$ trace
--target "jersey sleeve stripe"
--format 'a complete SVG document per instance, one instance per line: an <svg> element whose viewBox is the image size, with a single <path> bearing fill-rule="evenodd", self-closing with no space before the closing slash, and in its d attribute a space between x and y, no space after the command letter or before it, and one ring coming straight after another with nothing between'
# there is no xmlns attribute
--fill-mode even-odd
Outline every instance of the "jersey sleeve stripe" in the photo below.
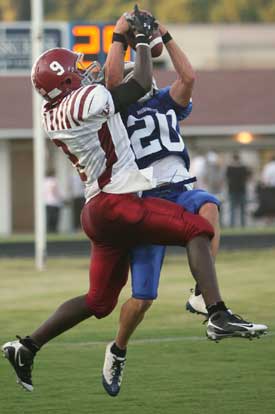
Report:
<svg viewBox="0 0 275 414"><path fill-rule="evenodd" d="M89 96L90 92L98 85L94 85L87 87L87 88L84 94L81 98L79 105L79 109L77 118L81 121L83 121L83 119L84 105L86 105L89 101L89 105L93 97L93 93L92 96Z"/></svg>
<svg viewBox="0 0 275 414"><path fill-rule="evenodd" d="M71 127L71 125L68 118L67 109L67 103L69 98L67 96L64 100L63 113L63 121L66 129L70 129Z"/></svg>
<svg viewBox="0 0 275 414"><path fill-rule="evenodd" d="M68 128L72 128L76 126L77 126L73 119L72 118L71 114L72 104L72 96L70 96L66 102L65 104L66 122L67 126L69 124Z"/></svg>
<svg viewBox="0 0 275 414"><path fill-rule="evenodd" d="M78 89L73 95L71 99L72 99L70 107L70 114L73 121L77 126L81 126L80 125L76 118L74 114L75 112L76 101L78 96L82 91L82 89Z"/></svg>
<svg viewBox="0 0 275 414"><path fill-rule="evenodd" d="M113 166L117 160L117 154L116 156L115 148L109 128L107 122L104 122L100 130L98 131L98 135L101 147L103 150L105 154L106 158L106 167L104 171L99 177L97 181L98 181L98 185L101 190L106 184L110 182L112 174L112 170Z"/></svg>
<svg viewBox="0 0 275 414"><path fill-rule="evenodd" d="M50 109L49 112L50 129L51 131L54 130L53 119L53 109Z"/></svg>
<svg viewBox="0 0 275 414"><path fill-rule="evenodd" d="M66 129L67 125L66 127L65 116L65 100L63 100L61 104L61 108L60 112L61 120L62 128L65 129Z"/></svg>
<svg viewBox="0 0 275 414"><path fill-rule="evenodd" d="M56 112L56 117L57 121L58 129L64 129L63 123L62 120L62 110L63 100L59 105Z"/></svg>
<svg viewBox="0 0 275 414"><path fill-rule="evenodd" d="M43 112L43 123L44 127L46 130L47 132L49 128L48 129L48 124L47 117L48 113L46 112L47 111Z"/></svg>

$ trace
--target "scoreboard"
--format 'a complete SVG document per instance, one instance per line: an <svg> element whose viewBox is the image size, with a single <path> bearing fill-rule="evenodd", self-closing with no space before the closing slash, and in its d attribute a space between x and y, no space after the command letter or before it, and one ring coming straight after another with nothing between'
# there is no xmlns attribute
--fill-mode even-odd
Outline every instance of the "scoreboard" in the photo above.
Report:
<svg viewBox="0 0 275 414"><path fill-rule="evenodd" d="M50 22L45 22L44 27L44 50L56 47L65 47L84 54L84 61L87 66L91 61L96 60L104 65L112 40L112 35L115 24L109 23L84 23ZM14 22L10 23L0 23L0 75L5 75L14 73L23 74L29 74L31 67L31 26L29 22ZM133 52L129 48L126 52L125 60L131 60Z"/></svg>
<svg viewBox="0 0 275 414"><path fill-rule="evenodd" d="M112 42L112 36L115 25L111 24L80 24L70 23L70 48L74 51L84 53L84 63L87 65L91 63L91 61L97 60L103 65L105 61ZM131 51L129 47L126 52L125 60L131 60Z"/></svg>

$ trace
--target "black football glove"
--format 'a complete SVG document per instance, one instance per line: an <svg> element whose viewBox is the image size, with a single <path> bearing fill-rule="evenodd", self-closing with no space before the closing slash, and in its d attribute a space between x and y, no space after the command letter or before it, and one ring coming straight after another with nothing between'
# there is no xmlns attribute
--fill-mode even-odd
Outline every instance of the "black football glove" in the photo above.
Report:
<svg viewBox="0 0 275 414"><path fill-rule="evenodd" d="M131 27L131 28L135 34L142 34L149 38L152 36L153 31L157 29L158 25L154 17L146 13L144 13L140 12L138 7L139 6L135 5L134 10L134 14L132 15L126 14L126 18Z"/></svg>

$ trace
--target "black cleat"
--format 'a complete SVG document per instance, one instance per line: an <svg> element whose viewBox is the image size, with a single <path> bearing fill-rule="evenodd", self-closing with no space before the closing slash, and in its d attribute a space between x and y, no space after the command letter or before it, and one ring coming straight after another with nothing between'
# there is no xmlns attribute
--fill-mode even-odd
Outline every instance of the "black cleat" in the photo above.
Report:
<svg viewBox="0 0 275 414"><path fill-rule="evenodd" d="M206 332L207 337L212 340L216 341L216 342L224 338L233 337L238 337L252 339L257 337L258 338L262 335L267 333L268 327L262 324L255 324L244 320L239 316L231 313L227 311L218 311L211 316L208 320Z"/></svg>
<svg viewBox="0 0 275 414"><path fill-rule="evenodd" d="M124 367L125 367L126 359L125 357L119 357L111 352L111 348L114 342L112 342L107 345L106 350L104 364L102 376L102 383L107 393L111 396L115 397L119 393L121 385Z"/></svg>
<svg viewBox="0 0 275 414"><path fill-rule="evenodd" d="M10 363L14 369L16 373L17 377L17 383L21 385L26 391L32 392L33 390L32 377L31 373L32 373L33 362L34 356L30 350L23 345L20 340L8 342L3 345L2 349L4 356Z"/></svg>

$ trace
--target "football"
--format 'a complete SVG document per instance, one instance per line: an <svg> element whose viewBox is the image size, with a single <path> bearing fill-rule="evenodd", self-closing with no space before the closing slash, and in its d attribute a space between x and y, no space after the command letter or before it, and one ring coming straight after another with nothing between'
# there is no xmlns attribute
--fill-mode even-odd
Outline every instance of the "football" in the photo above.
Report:
<svg viewBox="0 0 275 414"><path fill-rule="evenodd" d="M158 57L162 54L163 48L163 44L161 35L158 29L154 30L150 43L151 53L151 54L153 58ZM130 47L135 50L135 37L133 32L130 28L126 35L126 39ZM150 14L149 12L142 10L141 13Z"/></svg>

